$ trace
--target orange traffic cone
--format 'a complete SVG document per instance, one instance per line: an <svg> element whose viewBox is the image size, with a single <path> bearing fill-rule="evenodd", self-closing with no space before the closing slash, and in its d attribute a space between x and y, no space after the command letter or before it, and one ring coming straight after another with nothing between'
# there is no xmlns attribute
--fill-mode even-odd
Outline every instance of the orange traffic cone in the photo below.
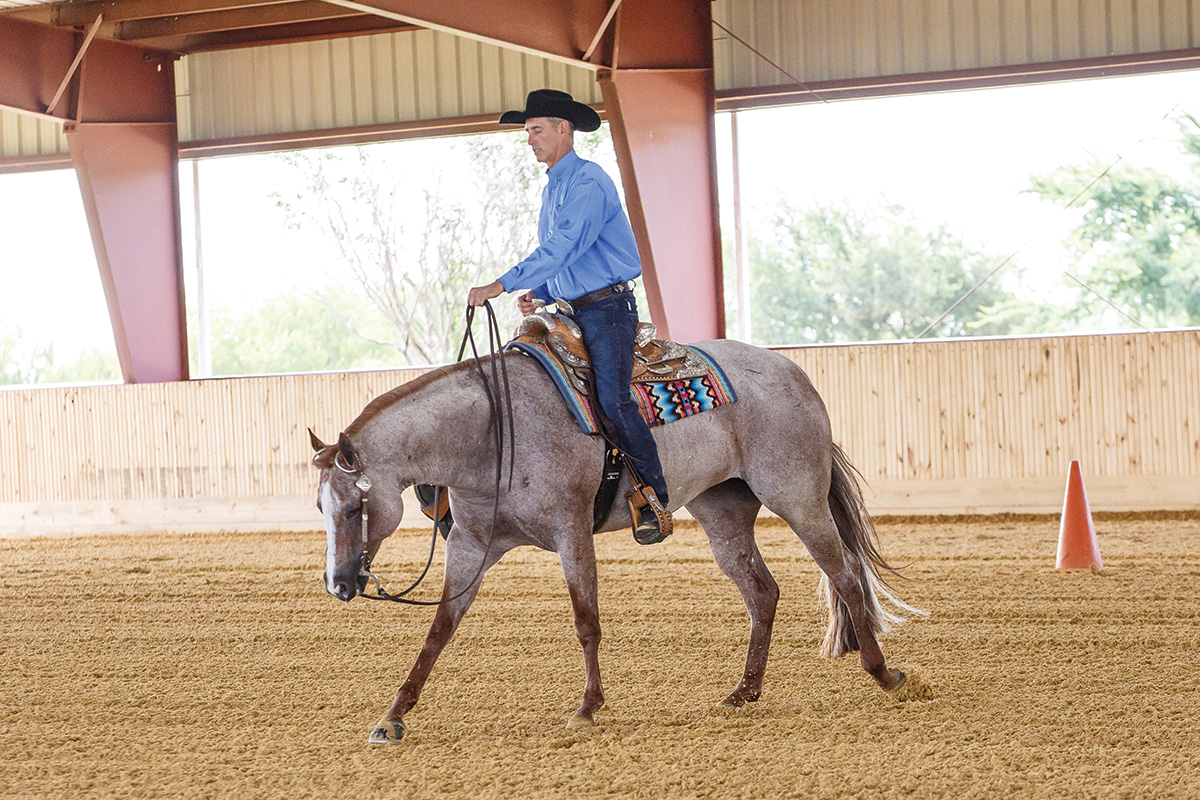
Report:
<svg viewBox="0 0 1200 800"><path fill-rule="evenodd" d="M1100 570L1103 566L1090 510L1078 460L1072 460L1070 466L1061 519L1056 569L1088 568L1093 565Z"/></svg>

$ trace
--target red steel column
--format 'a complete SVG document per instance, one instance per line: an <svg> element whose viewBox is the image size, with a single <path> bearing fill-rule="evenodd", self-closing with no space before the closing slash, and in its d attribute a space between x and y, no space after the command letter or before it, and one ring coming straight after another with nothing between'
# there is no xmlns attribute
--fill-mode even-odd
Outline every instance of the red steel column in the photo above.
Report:
<svg viewBox="0 0 1200 800"><path fill-rule="evenodd" d="M188 380L188 369L178 181L178 139L175 108L173 62L164 55L117 43L96 40L81 63L78 93L78 122L65 124L65 132L78 178L114 332L122 372L126 383L162 382Z"/></svg>
<svg viewBox="0 0 1200 800"><path fill-rule="evenodd" d="M662 335L684 342L726 336L719 223L717 211L714 112L710 6L708 0L626 0L619 10L614 45L614 68L599 77L625 191L626 200L642 260L651 315Z"/></svg>
<svg viewBox="0 0 1200 800"><path fill-rule="evenodd" d="M180 245L177 136L174 123L82 123L66 130L72 161L76 169L110 315L123 376L127 383L163 382L188 380L187 346Z"/></svg>

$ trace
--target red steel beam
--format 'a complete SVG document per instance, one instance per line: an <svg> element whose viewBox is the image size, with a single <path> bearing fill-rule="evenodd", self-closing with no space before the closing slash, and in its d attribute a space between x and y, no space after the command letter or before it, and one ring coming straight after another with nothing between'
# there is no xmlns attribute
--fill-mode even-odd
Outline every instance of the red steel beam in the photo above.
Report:
<svg viewBox="0 0 1200 800"><path fill-rule="evenodd" d="M188 377L178 190L178 148L173 61L166 54L98 38L92 42L57 109L67 120L66 131L72 162L76 168L124 377L127 382L178 381ZM42 115L69 68L83 35L0 16L0 103L21 112Z"/></svg>
<svg viewBox="0 0 1200 800"><path fill-rule="evenodd" d="M663 335L685 342L725 336L725 320L719 224L717 209L714 106L710 10L708 0L624 0L618 13L613 50L614 70L600 72L600 83L622 177L626 201L642 260L651 315Z"/></svg>
<svg viewBox="0 0 1200 800"><path fill-rule="evenodd" d="M103 12L104 21L99 28L99 38L126 41L147 48L173 52L193 52L371 33L392 32L415 27L374 15L360 13L317 0L106 0L99 2L74 2L32 6L5 12L4 17L51 27L66 28L89 25Z"/></svg>
<svg viewBox="0 0 1200 800"><path fill-rule="evenodd" d="M54 3L52 12L54 24L65 26L81 25L94 20L97 14L103 12L105 19L113 22L164 17L175 18L207 12L250 9L276 5L295 5L294 0L168 0L90 0L86 2Z"/></svg>
<svg viewBox="0 0 1200 800"><path fill-rule="evenodd" d="M274 44L280 44L415 30L417 26L366 14L343 18L336 18L315 22L303 22L210 33L197 33L136 40L137 45L173 52L189 53L226 50Z"/></svg>
<svg viewBox="0 0 1200 800"><path fill-rule="evenodd" d="M135 40L241 30L284 24L304 23L358 16L358 12L314 0L257 7L232 9L183 15L129 20L117 23L113 37L122 40Z"/></svg>
<svg viewBox="0 0 1200 800"><path fill-rule="evenodd" d="M632 69L713 68L711 9L710 0L624 0L617 14L611 66L615 69Z"/></svg>
<svg viewBox="0 0 1200 800"><path fill-rule="evenodd" d="M110 316L123 376L127 383L186 381L188 373L179 212L177 137L174 121L155 123L84 123L68 126L67 137L79 181Z"/></svg>
<svg viewBox="0 0 1200 800"><path fill-rule="evenodd" d="M625 197L640 252L651 315L662 335L683 342L725 337L725 322L716 195L712 70L616 70L600 80L625 192Z"/></svg>
<svg viewBox="0 0 1200 800"><path fill-rule="evenodd" d="M83 36L71 31L63 31L32 23L0 16L0 105L24 113L47 116L46 109L71 65ZM58 114L53 118L60 119L68 117L74 109L77 83L76 79L70 82L64 96L57 105Z"/></svg>
<svg viewBox="0 0 1200 800"><path fill-rule="evenodd" d="M445 0L325 0L332 4L474 39L592 68L608 62L607 48L602 44L589 63L581 59L603 22L609 6L609 0L490 0L479 2L449 2Z"/></svg>
<svg viewBox="0 0 1200 800"><path fill-rule="evenodd" d="M111 41L95 41L81 65L77 123L67 125L66 133L72 160L77 172L124 378L129 383L176 381L188 379L178 180L178 142L173 61L161 53Z"/></svg>

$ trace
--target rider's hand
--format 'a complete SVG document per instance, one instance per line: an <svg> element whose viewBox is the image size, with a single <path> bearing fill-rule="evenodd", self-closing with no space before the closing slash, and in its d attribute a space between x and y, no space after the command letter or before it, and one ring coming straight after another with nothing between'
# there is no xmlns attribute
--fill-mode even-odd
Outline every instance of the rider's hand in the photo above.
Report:
<svg viewBox="0 0 1200 800"><path fill-rule="evenodd" d="M536 310L537 306L534 302L537 298L534 292L530 291L520 296L517 301L518 307L522 315L530 315Z"/></svg>
<svg viewBox="0 0 1200 800"><path fill-rule="evenodd" d="M468 305L477 307L482 305L488 300L499 296L505 292L503 285L499 281L495 281L485 286L477 287L472 288L469 292L467 301Z"/></svg>

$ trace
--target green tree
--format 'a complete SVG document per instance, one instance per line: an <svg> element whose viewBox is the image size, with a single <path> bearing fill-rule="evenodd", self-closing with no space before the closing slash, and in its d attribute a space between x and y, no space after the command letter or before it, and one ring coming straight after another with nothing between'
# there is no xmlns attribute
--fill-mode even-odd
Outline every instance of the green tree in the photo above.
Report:
<svg viewBox="0 0 1200 800"><path fill-rule="evenodd" d="M842 204L803 208L784 202L778 206L768 228L752 232L750 251L751 272L752 332L756 343L773 344L897 339L915 337L1001 262L993 256L971 249L943 226L925 230L898 206L861 210ZM996 335L1008 332L1006 323L985 317L989 307L1011 298L995 279L986 283L930 330L928 336Z"/></svg>
<svg viewBox="0 0 1200 800"><path fill-rule="evenodd" d="M102 349L93 347L82 350L75 360L67 364L60 365L52 363L46 371L41 382L48 383L77 383L122 382L122 376L116 349Z"/></svg>
<svg viewBox="0 0 1200 800"><path fill-rule="evenodd" d="M396 366L397 354L389 343L373 341L356 332L344 319L351 301L331 290L326 290L334 305L313 293L294 292L274 298L252 311L237 313L219 307L213 310L210 320L210 345L213 375L237 375L340 370L358 368L384 368ZM193 373L197 370L197 336L193 317L189 335ZM360 316L359 325L370 329L371 323Z"/></svg>
<svg viewBox="0 0 1200 800"><path fill-rule="evenodd" d="M1200 120L1186 113L1177 117L1181 150L1189 165L1189 174L1179 178L1148 168L1119 164L1105 173L1105 166L1097 161L1065 166L1049 174L1033 177L1031 190L1046 199L1066 206L1075 201L1083 213L1067 244L1078 261L1072 273L1131 316L1150 326L1200 326ZM1093 318L1112 319L1117 315L1093 294L1080 287L1072 313L1076 319Z"/></svg>
<svg viewBox="0 0 1200 800"><path fill-rule="evenodd" d="M92 348L84 349L74 361L61 364L56 357L52 344L30 343L23 338L23 330L19 327L13 332L0 335L0 385L25 385L63 383L81 383L121 381L121 374L115 350Z"/></svg>
<svg viewBox="0 0 1200 800"><path fill-rule="evenodd" d="M18 327L15 332L0 335L0 385L18 385L38 383L53 362L53 346L29 346L22 341L23 329Z"/></svg>
<svg viewBox="0 0 1200 800"><path fill-rule="evenodd" d="M536 227L544 169L533 157L521 132L463 137L453 143L450 158L465 163L471 186L453 192L444 183L422 191L418 213L401 214L408 191L402 166L388 160L389 150L376 146L309 151L280 156L304 175L307 190L298 196L277 199L293 226L314 225L337 247L340 269L363 300L361 308L371 308L387 323L386 330L368 334L361 326L358 311L342 316L347 325L372 341L387 343L396 350L401 364L443 363L453 359L463 331L466 293L470 287L492 281L531 252L536 244ZM584 157L605 161L612 151L607 125L597 132L576 135L576 150ZM516 313L502 303L496 305L502 330L515 326Z"/></svg>

